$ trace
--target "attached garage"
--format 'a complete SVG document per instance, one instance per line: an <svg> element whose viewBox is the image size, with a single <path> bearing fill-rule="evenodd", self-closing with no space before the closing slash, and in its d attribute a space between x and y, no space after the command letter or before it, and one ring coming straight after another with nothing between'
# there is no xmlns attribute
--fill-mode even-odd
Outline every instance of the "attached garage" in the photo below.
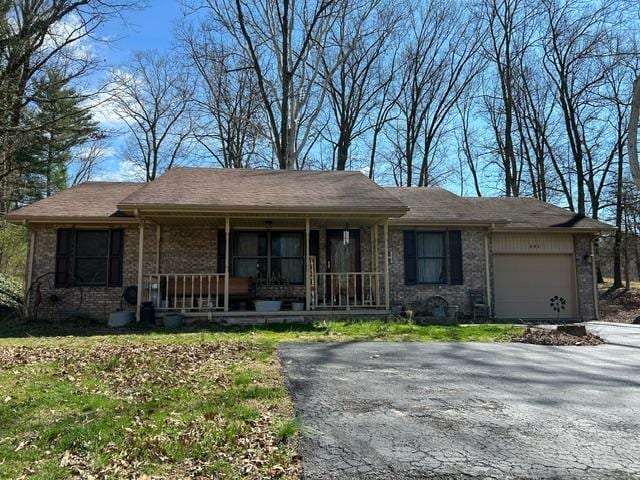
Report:
<svg viewBox="0 0 640 480"><path fill-rule="evenodd" d="M497 318L574 318L578 315L576 303L576 279L573 240L572 235L553 234L495 233L493 240L494 313Z"/></svg>

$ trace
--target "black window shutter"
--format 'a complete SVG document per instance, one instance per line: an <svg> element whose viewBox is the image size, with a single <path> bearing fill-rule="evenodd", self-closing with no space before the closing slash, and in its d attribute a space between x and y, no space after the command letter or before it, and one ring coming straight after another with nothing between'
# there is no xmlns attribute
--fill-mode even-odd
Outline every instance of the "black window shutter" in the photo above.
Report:
<svg viewBox="0 0 640 480"><path fill-rule="evenodd" d="M123 284L123 269L124 231L121 229L110 230L109 255L108 282L108 287L121 287Z"/></svg>
<svg viewBox="0 0 640 480"><path fill-rule="evenodd" d="M218 273L225 273L226 244L226 233L224 229L219 229L217 233L217 269Z"/></svg>
<svg viewBox="0 0 640 480"><path fill-rule="evenodd" d="M55 267L55 288L62 288L71 286L71 263L73 256L73 229L57 229L57 241Z"/></svg>
<svg viewBox="0 0 640 480"><path fill-rule="evenodd" d="M463 273L462 250L462 245L461 230L452 230L448 232L449 236L449 252L450 274L450 283L453 285L463 285Z"/></svg>
<svg viewBox="0 0 640 480"><path fill-rule="evenodd" d="M318 270L319 262L319 250L320 252L319 243L319 230L311 230L309 240L309 255L315 257L315 261L316 271Z"/></svg>
<svg viewBox="0 0 640 480"><path fill-rule="evenodd" d="M405 285L417 285L417 258L416 231L404 231L404 269Z"/></svg>

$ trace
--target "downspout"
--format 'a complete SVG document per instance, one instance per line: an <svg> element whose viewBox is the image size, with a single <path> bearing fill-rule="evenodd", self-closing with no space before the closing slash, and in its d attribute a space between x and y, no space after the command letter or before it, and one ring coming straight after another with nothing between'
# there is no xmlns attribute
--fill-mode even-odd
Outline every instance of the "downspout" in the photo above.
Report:
<svg viewBox="0 0 640 480"><path fill-rule="evenodd" d="M595 250L595 246L596 236L591 239L591 253L592 275L593 290L594 302L594 310L595 320L600 320L599 309L599 302L597 284L597 272Z"/></svg>
<svg viewBox="0 0 640 480"><path fill-rule="evenodd" d="M484 237L485 261L486 283L486 288L487 304L490 318L493 318L492 303L491 278L490 271L489 243L489 237L495 224L491 224L491 226L485 234Z"/></svg>

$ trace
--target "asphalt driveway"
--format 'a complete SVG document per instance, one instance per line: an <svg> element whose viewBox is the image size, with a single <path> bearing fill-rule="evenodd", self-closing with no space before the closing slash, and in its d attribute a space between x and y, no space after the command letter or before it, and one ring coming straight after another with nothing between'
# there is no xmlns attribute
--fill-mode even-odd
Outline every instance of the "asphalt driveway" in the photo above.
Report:
<svg viewBox="0 0 640 480"><path fill-rule="evenodd" d="M393 343L283 344L280 348L285 374L304 430L301 442L305 479L336 478L347 479L408 478L621 479L640 478L640 327L592 326L612 343L595 347L551 347L516 344L449 343Z"/></svg>

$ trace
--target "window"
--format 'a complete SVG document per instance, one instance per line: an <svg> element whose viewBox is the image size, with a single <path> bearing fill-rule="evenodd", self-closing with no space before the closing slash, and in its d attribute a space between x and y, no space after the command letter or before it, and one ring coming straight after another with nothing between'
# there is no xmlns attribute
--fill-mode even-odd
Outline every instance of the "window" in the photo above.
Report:
<svg viewBox="0 0 640 480"><path fill-rule="evenodd" d="M272 232L271 237L271 274L273 276L285 279L292 284L304 284L304 235L300 233Z"/></svg>
<svg viewBox="0 0 640 480"><path fill-rule="evenodd" d="M232 270L234 275L242 277L265 278L268 276L268 237L266 232L235 232L233 246L233 261Z"/></svg>
<svg viewBox="0 0 640 480"><path fill-rule="evenodd" d="M233 237L232 266L233 276L249 276L255 278L266 278L277 277L285 279L291 284L304 284L304 234L297 232L249 232L235 231Z"/></svg>
<svg viewBox="0 0 640 480"><path fill-rule="evenodd" d="M426 284L424 283L440 284L447 283L446 261L446 253L445 236L443 232L438 232L434 233L428 232L417 232L417 283Z"/></svg>
<svg viewBox="0 0 640 480"><path fill-rule="evenodd" d="M462 248L461 231L457 230L445 231L404 231L404 258L405 284L409 285L422 284L442 284L461 285L463 281Z"/></svg>
<svg viewBox="0 0 640 480"><path fill-rule="evenodd" d="M56 287L83 286L103 286L118 287L122 286L123 234L123 230L83 230L59 229L57 237L56 264Z"/></svg>

